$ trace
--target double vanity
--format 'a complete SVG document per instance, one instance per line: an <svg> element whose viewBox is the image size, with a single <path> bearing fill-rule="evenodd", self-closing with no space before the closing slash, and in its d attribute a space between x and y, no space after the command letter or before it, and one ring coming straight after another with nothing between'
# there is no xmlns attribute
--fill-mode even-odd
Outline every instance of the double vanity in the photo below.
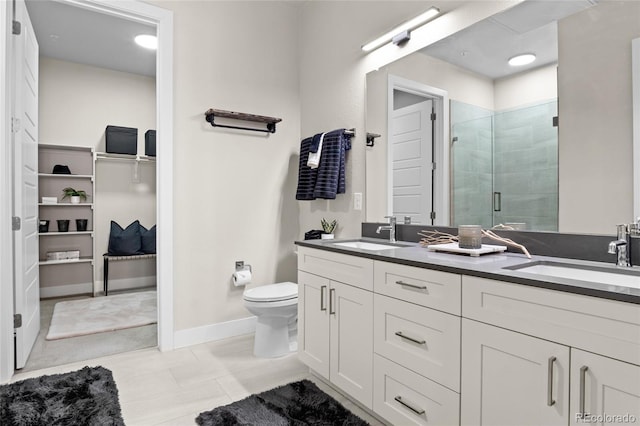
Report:
<svg viewBox="0 0 640 426"><path fill-rule="evenodd" d="M310 369L379 417L393 425L573 425L589 423L640 423L640 270L594 262L535 256L532 260L519 253L503 253L474 257L429 251L416 243L389 243L383 240L366 238L350 241L298 241L298 356Z"/></svg>

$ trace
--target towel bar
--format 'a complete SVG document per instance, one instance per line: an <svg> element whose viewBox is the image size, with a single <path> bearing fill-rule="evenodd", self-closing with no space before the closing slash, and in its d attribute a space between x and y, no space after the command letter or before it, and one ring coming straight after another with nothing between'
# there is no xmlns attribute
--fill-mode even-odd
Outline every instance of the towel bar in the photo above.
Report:
<svg viewBox="0 0 640 426"><path fill-rule="evenodd" d="M269 133L275 133L276 129L276 123L283 121L279 118L244 113L229 111L214 109L210 109L205 112L206 121L210 123L214 127L219 127L244 130L255 131ZM215 123L215 117L262 123L266 124L266 129L253 128L247 127L226 125Z"/></svg>

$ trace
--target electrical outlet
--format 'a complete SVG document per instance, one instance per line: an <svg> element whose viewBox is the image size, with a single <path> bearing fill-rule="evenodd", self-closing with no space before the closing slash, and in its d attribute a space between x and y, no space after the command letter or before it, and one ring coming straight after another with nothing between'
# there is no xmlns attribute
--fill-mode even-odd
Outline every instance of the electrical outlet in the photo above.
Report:
<svg viewBox="0 0 640 426"><path fill-rule="evenodd" d="M354 193L354 210L362 210L362 193Z"/></svg>

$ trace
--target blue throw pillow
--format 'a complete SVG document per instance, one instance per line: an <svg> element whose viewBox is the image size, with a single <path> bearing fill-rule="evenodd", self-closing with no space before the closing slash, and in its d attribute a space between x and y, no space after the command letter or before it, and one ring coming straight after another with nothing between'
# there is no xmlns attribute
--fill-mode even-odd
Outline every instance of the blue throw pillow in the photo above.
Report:
<svg viewBox="0 0 640 426"><path fill-rule="evenodd" d="M141 248L143 253L148 254L156 254L156 224L151 228L147 230L143 225L140 225L141 241Z"/></svg>
<svg viewBox="0 0 640 426"><path fill-rule="evenodd" d="M142 247L139 221L137 219L124 230L119 224L112 220L109 239L108 252L109 255L136 255L143 254Z"/></svg>

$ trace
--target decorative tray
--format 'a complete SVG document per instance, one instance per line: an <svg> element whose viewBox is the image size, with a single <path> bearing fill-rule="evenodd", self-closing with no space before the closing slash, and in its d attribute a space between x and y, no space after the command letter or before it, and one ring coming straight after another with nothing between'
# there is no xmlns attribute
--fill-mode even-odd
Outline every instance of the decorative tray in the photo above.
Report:
<svg viewBox="0 0 640 426"><path fill-rule="evenodd" d="M439 251L460 254L466 254L475 257L485 254L498 252L502 252L507 250L507 246L482 244L481 248L477 249L470 249L460 248L457 242L452 243L431 245L427 245L427 249L434 251Z"/></svg>

